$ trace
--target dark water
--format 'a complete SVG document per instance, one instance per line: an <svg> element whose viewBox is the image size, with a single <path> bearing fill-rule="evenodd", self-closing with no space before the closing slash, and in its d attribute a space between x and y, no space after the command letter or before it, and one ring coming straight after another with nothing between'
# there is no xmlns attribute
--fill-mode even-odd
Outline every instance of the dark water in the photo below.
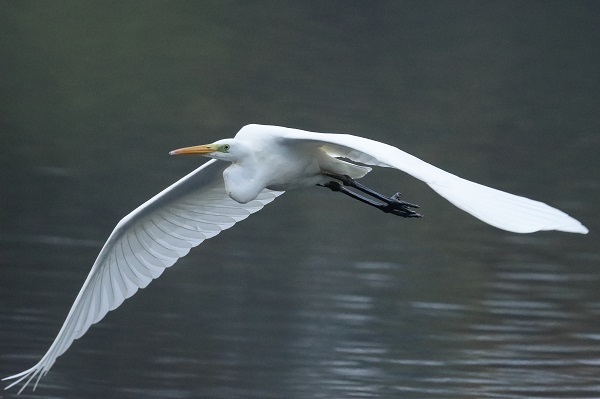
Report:
<svg viewBox="0 0 600 399"><path fill-rule="evenodd" d="M33 395L28 389L22 397L73 398L103 397L118 398L585 398L600 397L600 255L598 233L600 122L600 8L597 2L320 2L178 2L102 3L13 1L0 3L0 375L7 376L34 365L50 345L101 246L118 220L137 205L197 165L197 160L167 157L168 150L231 136L245 123L269 123L323 131L350 132L394 144L434 164L472 180L545 201L577 217L591 230L588 236L549 232L523 236L494 230L452 207L425 186L399 172L380 169L368 177L368 183L387 192L402 191L407 199L419 203L427 217L418 221L392 218L319 188L287 193L257 215L204 244L98 324L59 359Z"/></svg>

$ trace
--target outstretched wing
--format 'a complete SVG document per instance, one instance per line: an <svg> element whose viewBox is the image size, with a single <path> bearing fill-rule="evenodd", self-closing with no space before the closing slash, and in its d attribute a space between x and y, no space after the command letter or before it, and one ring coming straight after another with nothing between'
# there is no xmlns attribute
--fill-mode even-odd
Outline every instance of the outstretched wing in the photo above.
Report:
<svg viewBox="0 0 600 399"><path fill-rule="evenodd" d="M3 379L16 379L6 389L25 381L19 393L37 376L34 388L41 377L46 374L58 357L67 350L74 340L82 336L91 325L99 321L111 310L116 308L140 288L144 288L154 279L160 276L165 269L187 254L191 248L214 236L257 211L283 193L264 189L256 199L245 204L241 204L231 199L225 192L222 173L229 163L216 160L211 160L144 203L119 222L102 249L80 291L61 329L47 352L37 364L28 370Z"/></svg>
<svg viewBox="0 0 600 399"><path fill-rule="evenodd" d="M518 233L529 233L542 230L554 230L586 234L589 230L575 219L563 212L544 203L491 188L456 176L421 160L395 147L376 141L352 135L308 132L295 129L270 127L273 134L277 134L284 140L290 140L289 145L302 141L322 147L327 153L333 156L346 158L363 164L397 168L423 181L442 196L461 209L481 220L500 229Z"/></svg>

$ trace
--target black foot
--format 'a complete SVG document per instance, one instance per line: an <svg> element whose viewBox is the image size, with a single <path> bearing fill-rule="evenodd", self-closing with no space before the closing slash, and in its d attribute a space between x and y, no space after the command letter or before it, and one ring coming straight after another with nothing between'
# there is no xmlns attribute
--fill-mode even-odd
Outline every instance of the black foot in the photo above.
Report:
<svg viewBox="0 0 600 399"><path fill-rule="evenodd" d="M337 179L322 185L334 191L340 192L362 202L381 210L386 213L389 213L406 218L419 218L424 216L409 208L419 208L418 205L407 202L400 199L401 194L397 193L389 197L381 194L357 182L348 176L344 176L330 173L323 173L327 176ZM370 196L371 198L367 197L349 189L345 186L351 187Z"/></svg>
<svg viewBox="0 0 600 399"><path fill-rule="evenodd" d="M383 212L390 213L406 218L419 218L424 216L409 208L419 208L419 206L405 201L400 200L401 193L397 193L389 197L389 202L385 202L386 205L380 208Z"/></svg>

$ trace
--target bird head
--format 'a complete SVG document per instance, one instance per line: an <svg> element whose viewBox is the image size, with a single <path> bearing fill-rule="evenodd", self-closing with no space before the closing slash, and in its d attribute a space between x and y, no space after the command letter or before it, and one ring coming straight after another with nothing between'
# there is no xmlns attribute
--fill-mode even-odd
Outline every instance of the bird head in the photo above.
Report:
<svg viewBox="0 0 600 399"><path fill-rule="evenodd" d="M223 139L210 144L199 145L177 149L169 152L170 155L178 155L193 154L200 155L211 158L234 162L236 160L237 156L236 156L239 145L234 139Z"/></svg>

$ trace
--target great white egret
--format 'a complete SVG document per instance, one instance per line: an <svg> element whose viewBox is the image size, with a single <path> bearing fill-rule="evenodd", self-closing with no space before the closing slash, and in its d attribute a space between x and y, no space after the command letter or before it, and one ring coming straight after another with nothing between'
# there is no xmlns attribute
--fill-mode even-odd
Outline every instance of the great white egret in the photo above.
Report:
<svg viewBox="0 0 600 399"><path fill-rule="evenodd" d="M421 180L460 209L495 227L517 233L529 233L542 230L555 230L584 234L589 232L580 222L561 211L543 203L501 191L466 180L444 171L390 145L353 135L317 133L275 126L249 125L242 128L233 139L226 139L210 144L174 150L170 154L200 154L213 159L164 190L137 208L118 223L101 250L62 327L46 354L32 368L3 379L14 380L6 389L24 381L19 393L36 377L34 389L42 376L46 374L57 358L67 350L74 340L81 337L91 325L101 320L107 312L116 308L140 288L144 288L170 266L196 246L256 212L287 190L299 187L321 185L351 196L387 212L406 217L421 216L412 210L416 205L400 201L397 196L385 197L355 182L371 170L367 165L397 168ZM351 191L348 187L362 192Z"/></svg>

